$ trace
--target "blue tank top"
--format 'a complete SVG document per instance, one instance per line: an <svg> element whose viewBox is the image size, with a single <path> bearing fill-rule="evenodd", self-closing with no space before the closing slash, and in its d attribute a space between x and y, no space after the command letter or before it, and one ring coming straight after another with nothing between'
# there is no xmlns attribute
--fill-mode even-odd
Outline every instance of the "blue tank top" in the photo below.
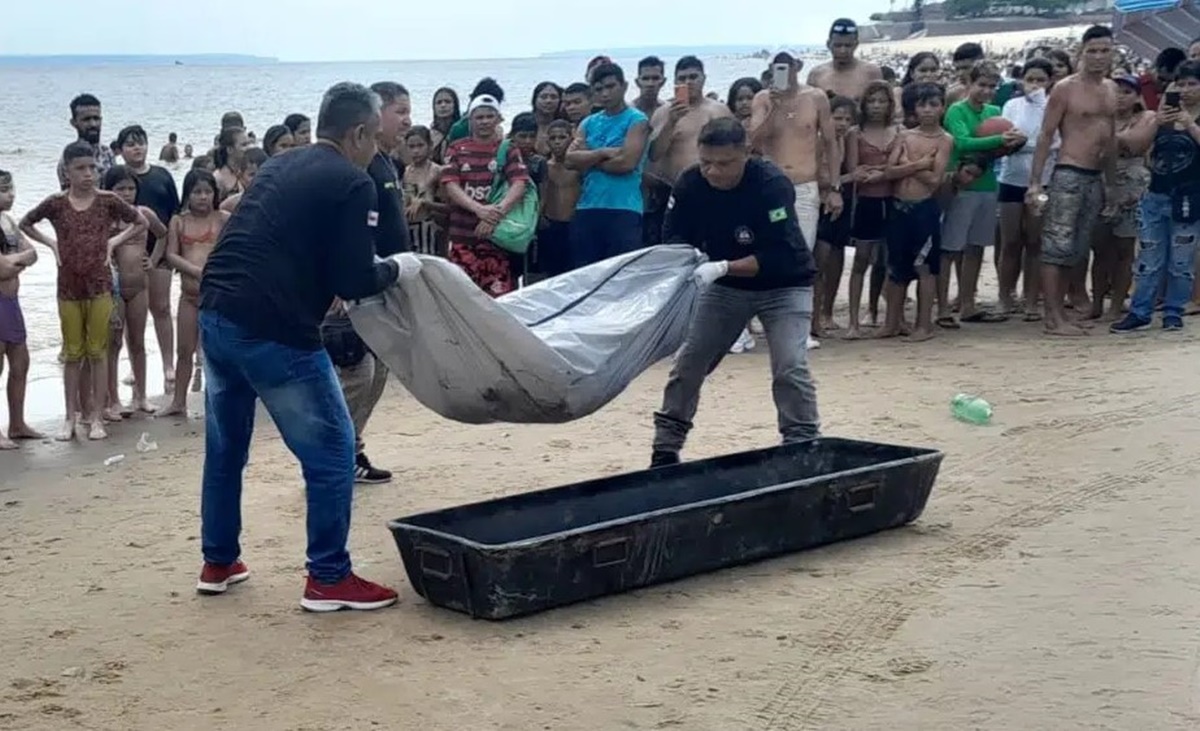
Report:
<svg viewBox="0 0 1200 731"><path fill-rule="evenodd" d="M588 170L583 179L581 194L577 209L628 210L643 213L643 199L641 189L642 174L648 151L648 145L634 170L622 175L614 175L595 168ZM589 150L622 146L631 128L639 123L648 122L646 115L633 107L627 107L621 112L613 116L603 112L592 114L581 122L581 128Z"/></svg>

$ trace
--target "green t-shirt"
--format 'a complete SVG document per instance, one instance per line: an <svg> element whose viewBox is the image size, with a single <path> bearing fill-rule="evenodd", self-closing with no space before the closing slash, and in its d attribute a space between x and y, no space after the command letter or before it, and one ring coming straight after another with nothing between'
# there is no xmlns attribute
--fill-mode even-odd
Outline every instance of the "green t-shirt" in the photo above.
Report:
<svg viewBox="0 0 1200 731"><path fill-rule="evenodd" d="M1007 102L1016 96L1021 82L1013 80L1009 80L1000 85L993 101L994 105L1002 109Z"/></svg>
<svg viewBox="0 0 1200 731"><path fill-rule="evenodd" d="M951 105L945 114L943 125L954 139L954 146L947 170L956 171L963 159L970 159L973 154L993 152L1003 146L1003 138L999 135L981 138L974 135L976 129L984 120L1001 115L1001 109L993 105L984 105L981 110L976 110L968 100L962 100ZM988 158L984 168L984 174L966 189L971 191L992 192L999 190L993 163L989 156L982 156Z"/></svg>

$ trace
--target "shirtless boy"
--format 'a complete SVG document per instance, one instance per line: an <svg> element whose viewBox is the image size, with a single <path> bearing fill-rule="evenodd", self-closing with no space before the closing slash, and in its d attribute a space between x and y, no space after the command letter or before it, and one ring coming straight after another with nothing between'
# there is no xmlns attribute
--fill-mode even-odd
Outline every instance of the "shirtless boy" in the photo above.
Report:
<svg viewBox="0 0 1200 731"><path fill-rule="evenodd" d="M887 245L888 280L885 286L887 301L886 322L878 337L892 337L904 334L903 315L908 286L917 279L917 322L911 336L914 341L928 340L934 336L933 307L941 261L937 245L937 235L941 222L941 212L936 200L954 144L953 138L940 127L945 106L942 88L935 84L921 84L905 99L913 106L904 112L918 120L918 127L902 131L890 157L886 178L896 181L890 216Z"/></svg>
<svg viewBox="0 0 1200 731"><path fill-rule="evenodd" d="M8 364L7 398L9 417L8 435L0 434L0 450L16 449L15 440L41 439L42 435L31 428L24 422L24 403L30 360L26 340L26 330L23 315L18 298L21 272L36 262L37 254L8 213L15 201L15 187L10 173L0 170L0 374L6 359Z"/></svg>
<svg viewBox="0 0 1200 731"><path fill-rule="evenodd" d="M1068 320L1063 303L1064 287L1072 270L1082 262L1090 250L1092 232L1104 205L1106 181L1110 189L1115 175L1116 153L1116 84L1109 78L1114 48L1113 32L1105 26L1093 26L1083 34L1081 52L1081 71L1054 85L1049 98L1032 165L1031 183L1026 198L1027 203L1036 206L1043 191L1041 180L1056 133L1062 137L1057 162L1050 181L1044 217L1042 256L1042 278L1045 330L1049 335L1076 336L1087 333L1082 325Z"/></svg>
<svg viewBox="0 0 1200 731"><path fill-rule="evenodd" d="M876 64L855 58L855 53L859 44L859 28L853 20L842 18L834 21L831 26L827 42L827 47L831 54L831 60L816 67L812 70L807 80L810 85L826 91L860 101L863 93L870 82L883 79L882 69Z"/></svg>
<svg viewBox="0 0 1200 731"><path fill-rule="evenodd" d="M651 131L649 156L655 176L672 186L681 173L699 162L698 142L700 131L712 119L733 116L727 105L707 98L704 92L705 77L704 64L696 56L685 56L676 63L674 75L676 91L671 104L658 108L650 122Z"/></svg>
<svg viewBox="0 0 1200 731"><path fill-rule="evenodd" d="M74 439L76 431L76 415L81 410L80 388L82 364L86 357L89 364L91 401L89 405L90 439L105 439L107 435L101 413L108 391L107 362L110 333L110 320L114 306L112 294L113 279L109 265L114 249L146 231L147 222L140 212L110 192L96 190L96 154L87 142L77 142L66 146L63 156L68 182L67 191L47 197L21 220L20 229L28 238L51 249L58 265L57 292L59 313L65 351L64 384L66 411L63 427L57 437L61 442ZM53 239L38 231L35 224L49 219L57 237ZM112 236L113 225L122 221L135 224Z"/></svg>
<svg viewBox="0 0 1200 731"><path fill-rule="evenodd" d="M549 125L547 135L550 157L548 161L546 178L541 190L542 221L538 236L538 261L541 271L547 276L555 276L569 271L571 267L570 236L570 227L581 192L582 172L566 166L566 155L574 134L571 123L565 120L556 120Z"/></svg>

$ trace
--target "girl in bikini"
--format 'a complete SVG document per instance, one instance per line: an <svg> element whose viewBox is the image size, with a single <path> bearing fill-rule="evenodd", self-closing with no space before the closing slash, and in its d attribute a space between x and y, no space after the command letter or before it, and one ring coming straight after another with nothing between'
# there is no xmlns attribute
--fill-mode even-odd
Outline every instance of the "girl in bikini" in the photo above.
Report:
<svg viewBox="0 0 1200 731"><path fill-rule="evenodd" d="M168 228L168 247L166 256L171 266L181 273L181 293L178 310L178 347L174 393L172 401L157 413L160 417L186 414L188 384L192 379L193 361L198 345L198 305L200 280L205 262L212 251L229 216L227 212L218 209L219 196L218 185L213 175L203 171L193 170L185 177L183 188L184 211L173 217Z"/></svg>
<svg viewBox="0 0 1200 731"><path fill-rule="evenodd" d="M241 172L246 151L250 146L250 141L244 129L240 127L229 127L222 130L217 141L217 146L213 154L215 169L214 177L218 184L218 192L222 198L241 192L242 188L238 179Z"/></svg>
<svg viewBox="0 0 1200 731"><path fill-rule="evenodd" d="M113 339L109 352L109 403L104 415L107 420L116 420L135 411L152 412L147 400L145 335L148 313L147 273L151 267L151 256L146 253L147 233L142 232L115 249L113 256L119 286L113 290L122 313L128 340L129 353L133 374L133 407L127 410L121 404L118 392L118 367L122 341L119 332ZM128 204L134 205L138 194L138 178L127 166L119 165L111 168L104 175L103 188L111 191ZM138 210L144 215L149 225L148 231L160 242L166 241L167 229L151 208L138 206ZM114 225L112 234L116 235L131 225L121 222Z"/></svg>
<svg viewBox="0 0 1200 731"><path fill-rule="evenodd" d="M443 236L434 217L448 214L448 205L434 200L442 167L431 161L429 156L432 148L430 131L422 126L415 126L407 133L405 140L411 162L405 169L402 183L405 195L406 206L405 213L409 228L410 241L415 252L421 254L446 256L446 247L441 240Z"/></svg>

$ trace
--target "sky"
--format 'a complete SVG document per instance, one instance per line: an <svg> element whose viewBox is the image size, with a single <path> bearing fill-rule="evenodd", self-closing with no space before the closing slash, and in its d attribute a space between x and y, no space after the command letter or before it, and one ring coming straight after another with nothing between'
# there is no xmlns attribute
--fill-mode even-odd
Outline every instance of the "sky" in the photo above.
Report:
<svg viewBox="0 0 1200 731"><path fill-rule="evenodd" d="M823 43L831 22L842 15L866 24L871 13L888 10L888 0L840 0L829 4L816 0L742 5L724 0L605 0L581 5L571 0L373 0L188 0L2 0L5 6L0 23L0 55L120 54L145 55L180 55L226 53L276 57L286 61L357 61L431 59L519 58L563 50L666 46L744 45L776 48ZM757 11L732 18L730 8L752 7ZM601 7L605 20L577 22L581 15L594 18ZM538 35L530 29L549 26L562 30ZM200 18L199 11L210 8L213 18ZM333 11L336 6L354 10Z"/></svg>

